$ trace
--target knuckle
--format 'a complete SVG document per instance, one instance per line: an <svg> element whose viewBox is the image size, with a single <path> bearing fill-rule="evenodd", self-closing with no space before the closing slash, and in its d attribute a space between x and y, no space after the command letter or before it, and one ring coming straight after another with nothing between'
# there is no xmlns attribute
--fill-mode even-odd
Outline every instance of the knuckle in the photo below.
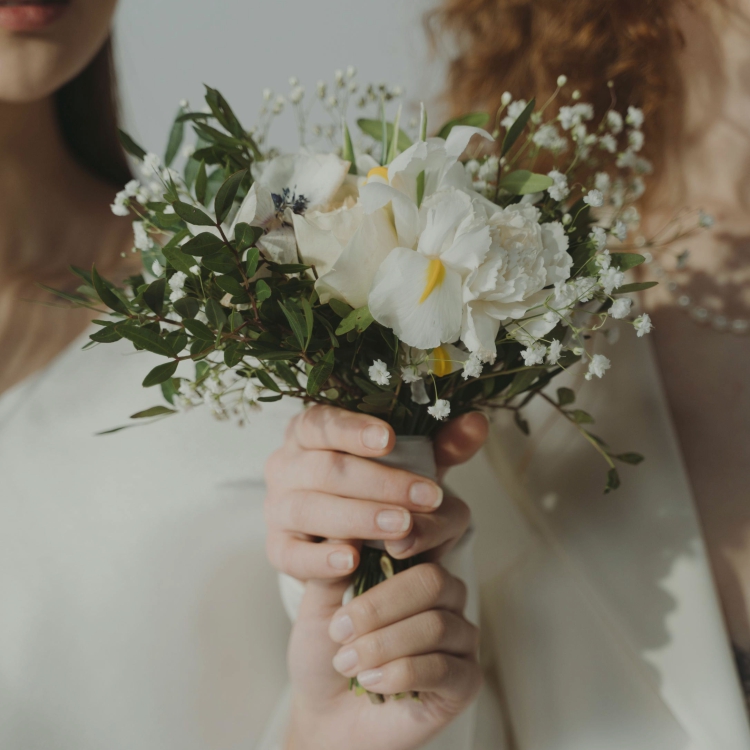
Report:
<svg viewBox="0 0 750 750"><path fill-rule="evenodd" d="M424 625L424 631L427 642L436 647L443 643L448 635L449 629L449 625L447 615L444 611L436 610L432 610L426 614Z"/></svg>
<svg viewBox="0 0 750 750"><path fill-rule="evenodd" d="M370 665L377 666L383 663L387 649L386 638L383 633L375 632L362 639L361 643L357 645L357 649L363 661Z"/></svg>
<svg viewBox="0 0 750 750"><path fill-rule="evenodd" d="M436 603L444 592L447 584L448 575L442 567L433 563L427 563L418 567L418 580L426 595L428 602L432 604Z"/></svg>
<svg viewBox="0 0 750 750"><path fill-rule="evenodd" d="M416 685L418 680L418 673L414 657L404 659L398 664L395 675L397 684L402 685L404 689L408 689Z"/></svg>
<svg viewBox="0 0 750 750"><path fill-rule="evenodd" d="M370 632L376 628L378 621L378 607L371 597L364 594L354 599L350 604L350 614L357 630L364 633Z"/></svg>

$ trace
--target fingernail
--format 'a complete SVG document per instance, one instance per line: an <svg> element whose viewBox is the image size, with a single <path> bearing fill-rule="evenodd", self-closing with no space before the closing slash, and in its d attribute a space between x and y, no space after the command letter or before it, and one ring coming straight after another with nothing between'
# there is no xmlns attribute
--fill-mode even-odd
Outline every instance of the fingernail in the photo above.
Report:
<svg viewBox="0 0 750 750"><path fill-rule="evenodd" d="M329 627L329 635L331 639L337 642L344 642L354 634L354 629L352 620L348 615L344 615L332 620L332 621Z"/></svg>
<svg viewBox="0 0 750 750"><path fill-rule="evenodd" d="M383 671L377 669L364 671L357 675L357 680L362 687L369 687L374 685L381 681L383 677Z"/></svg>
<svg viewBox="0 0 750 750"><path fill-rule="evenodd" d="M354 559L352 553L341 551L335 551L328 555L328 562L331 567L337 570L350 570L354 565Z"/></svg>
<svg viewBox="0 0 750 750"><path fill-rule="evenodd" d="M365 428L362 432L361 438L364 445L371 450L383 450L387 445L389 441L390 435L389 431L384 427L372 424Z"/></svg>
<svg viewBox="0 0 750 750"><path fill-rule="evenodd" d="M443 490L435 484L423 482L416 482L411 485L409 493L410 500L413 504L424 507L435 508L439 507L443 499Z"/></svg>
<svg viewBox="0 0 750 750"><path fill-rule="evenodd" d="M410 523L410 515L407 511L395 510L386 510L379 512L376 516L376 523L379 529L385 532L393 533L406 531L409 527Z"/></svg>
<svg viewBox="0 0 750 750"><path fill-rule="evenodd" d="M388 541L386 545L388 553L398 555L404 553L413 546L415 541L414 536L410 535L400 540Z"/></svg>
<svg viewBox="0 0 750 750"><path fill-rule="evenodd" d="M358 654L354 649L348 648L336 654L333 660L333 665L336 670L341 673L345 673L355 669L358 663Z"/></svg>

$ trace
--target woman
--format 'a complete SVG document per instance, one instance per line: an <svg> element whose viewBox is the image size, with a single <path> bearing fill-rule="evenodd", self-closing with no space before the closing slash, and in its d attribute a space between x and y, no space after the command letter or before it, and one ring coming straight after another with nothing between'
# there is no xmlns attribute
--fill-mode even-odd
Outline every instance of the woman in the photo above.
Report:
<svg viewBox="0 0 750 750"><path fill-rule="evenodd" d="M171 748L187 750L256 747L283 685L288 624L264 555L262 467L294 412L287 407L265 411L248 430L234 431L198 410L179 422L97 437L96 432L117 426L126 414L153 404L154 396L138 385L148 354L133 356L129 348L105 347L82 353L92 313L62 309L36 285L73 286L67 265L99 266L120 277L131 272L132 231L129 220L113 216L108 206L130 175L117 139L109 33L116 0L67 0L23 2L0 0L0 478L0 746L8 750L39 748ZM410 473L372 464L368 481L380 489L348 503L352 524L338 529L343 538L364 538L368 531L395 542L409 537L438 558L465 529L469 516L460 500L445 499L438 485ZM470 700L478 684L475 629L461 615L464 592L460 583L426 564L418 577L394 582L388 601L409 605L409 616L442 622L435 605L452 610L450 635L464 679L459 687L450 675L430 673L430 686L451 696L431 725L411 731L419 740ZM444 466L467 459L485 437L486 421L456 423L440 440ZM394 438L373 418L360 423L364 456L388 454ZM356 565L356 547L329 544L322 565L340 575ZM334 645L326 633L313 633L311 644L291 665L298 675L308 666L307 657ZM315 447L311 420L304 419L288 434L304 448ZM429 643L419 629L406 640L419 655L434 652L442 642ZM439 599L411 598L421 580L434 582ZM369 731L375 746L390 745L389 728L380 724ZM349 736L334 725L341 716L330 712L326 732ZM288 465L275 469L288 477Z"/></svg>
<svg viewBox="0 0 750 750"><path fill-rule="evenodd" d="M579 405L597 415L597 430L611 445L642 450L648 461L625 475L622 489L602 498L602 469L570 425L553 418L541 407L531 410L532 433L528 440L498 419L492 429L487 462L476 463L455 476L473 510L477 532L476 550L483 609L482 655L494 701L480 702L473 741L469 732L460 743L438 737L434 747L606 750L737 749L750 747L750 734L743 697L750 644L750 510L747 487L750 452L750 358L749 209L750 107L749 3L629 2L518 0L448 0L435 16L439 32L451 36L450 99L458 112L479 107L494 112L504 91L545 101L562 72L602 116L614 95L619 108L642 107L646 115L648 156L655 166L648 202L644 206L644 236L654 232L681 206L701 207L715 217L717 226L650 266L664 282L644 300L657 325L654 353L630 336L609 349L613 370L602 382L585 386ZM506 731L491 728L492 707L503 705ZM684 269L673 257L686 248L690 251Z"/></svg>

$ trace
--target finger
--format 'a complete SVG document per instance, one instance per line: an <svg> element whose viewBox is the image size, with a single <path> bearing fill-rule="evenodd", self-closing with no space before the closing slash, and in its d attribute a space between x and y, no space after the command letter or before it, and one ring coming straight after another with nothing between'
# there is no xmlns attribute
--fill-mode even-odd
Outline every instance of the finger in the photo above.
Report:
<svg viewBox="0 0 750 750"><path fill-rule="evenodd" d="M386 549L395 559L402 559L429 551L431 561L438 560L451 549L466 531L470 523L471 515L469 507L459 498L448 496L437 512L429 514L419 513L414 515L412 530L403 539L386 541Z"/></svg>
<svg viewBox="0 0 750 750"><path fill-rule="evenodd" d="M369 691L390 695L412 691L436 693L461 705L468 703L478 693L482 681L480 668L476 661L440 653L403 658L377 668L363 671L357 675L358 682Z"/></svg>
<svg viewBox="0 0 750 750"><path fill-rule="evenodd" d="M395 444L395 433L392 427L375 417L328 406L315 406L303 412L293 419L289 430L290 436L300 448L307 450L327 450L342 451L365 457L382 456L388 454Z"/></svg>
<svg viewBox="0 0 750 750"><path fill-rule="evenodd" d="M475 656L478 646L478 629L463 618L445 610L430 610L366 635L341 648L332 660L335 670L348 677L353 677L364 670L374 669L404 657L440 652L460 656Z"/></svg>
<svg viewBox="0 0 750 750"><path fill-rule="evenodd" d="M282 489L298 489L313 490L334 495L397 504L423 513L438 508L443 498L443 491L437 483L407 471L386 466L369 459L338 452L325 450L301 451L294 464L295 470L289 471L289 459L284 455L273 456L272 461L278 461L278 465L271 468L273 475L271 479L273 486Z"/></svg>
<svg viewBox="0 0 750 750"><path fill-rule="evenodd" d="M333 641L347 644L357 638L427 610L444 609L461 615L466 602L466 585L433 562L412 567L381 583L357 597L338 610L330 622L329 634Z"/></svg>
<svg viewBox="0 0 750 750"><path fill-rule="evenodd" d="M444 470L448 468L468 461L482 446L486 440L489 432L489 419L483 412L470 412L456 418L443 427L436 437L435 442L435 451L436 461L439 467Z"/></svg>
<svg viewBox="0 0 750 750"><path fill-rule="evenodd" d="M365 500L358 500L315 492L298 491L285 493L280 501L276 502L268 516L269 523L283 530L314 536L341 539L386 540L403 538L411 529L413 516L408 510Z"/></svg>
<svg viewBox="0 0 750 750"><path fill-rule="evenodd" d="M321 580L342 578L352 574L359 563L359 551L355 545L344 542L321 544L284 532L273 532L268 535L266 546L268 558L274 568L299 580L306 581L313 579Z"/></svg>

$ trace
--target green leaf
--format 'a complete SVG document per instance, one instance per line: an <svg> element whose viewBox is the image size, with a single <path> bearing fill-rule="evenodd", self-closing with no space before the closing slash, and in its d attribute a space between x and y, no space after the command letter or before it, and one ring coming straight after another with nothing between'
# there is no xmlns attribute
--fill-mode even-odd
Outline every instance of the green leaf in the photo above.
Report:
<svg viewBox="0 0 750 750"><path fill-rule="evenodd" d="M91 275L92 283L97 294L100 299L106 306L115 311L124 314L128 313L127 307L107 286L102 278L99 274L93 265Z"/></svg>
<svg viewBox="0 0 750 750"><path fill-rule="evenodd" d="M357 120L357 124L364 133L378 142L382 142L382 121L379 119L370 119L365 118ZM399 151L405 151L412 145L412 141L404 131L399 129L398 145ZM387 135L387 139L389 142L393 139L394 127L392 123L386 123Z"/></svg>
<svg viewBox="0 0 750 750"><path fill-rule="evenodd" d="M575 402L575 392L571 389L566 387L562 387L557 389L558 404L561 408L571 404Z"/></svg>
<svg viewBox="0 0 750 750"><path fill-rule="evenodd" d="M257 302L261 303L270 297L272 293L270 287L262 278L256 282L255 289L255 294Z"/></svg>
<svg viewBox="0 0 750 750"><path fill-rule="evenodd" d="M214 206L214 210L216 215L217 223L222 223L226 218L229 213L241 183L244 178L248 173L248 169L242 169L233 174L223 182L216 195Z"/></svg>
<svg viewBox="0 0 750 750"><path fill-rule="evenodd" d="M160 384L169 379L173 376L178 366L178 362L172 361L158 366L152 369L145 378L142 383L143 387L151 387Z"/></svg>
<svg viewBox="0 0 750 750"><path fill-rule="evenodd" d="M231 253L225 248L219 251L203 257L202 264L205 268L219 274L231 274L237 270L237 265L235 260Z"/></svg>
<svg viewBox="0 0 750 750"><path fill-rule="evenodd" d="M178 248L164 248L163 255L172 267L177 270L187 274L191 274L191 268L197 264L193 257L186 254Z"/></svg>
<svg viewBox="0 0 750 750"><path fill-rule="evenodd" d="M176 411L164 406L155 406L135 414L131 415L130 419L140 419L160 416L177 413Z"/></svg>
<svg viewBox="0 0 750 750"><path fill-rule="evenodd" d="M577 409L567 413L575 424L591 424L595 422L594 418L590 414L585 411L580 409Z"/></svg>
<svg viewBox="0 0 750 750"><path fill-rule="evenodd" d="M228 319L230 331L235 331L240 328L244 324L244 320L240 312L233 310L230 314Z"/></svg>
<svg viewBox="0 0 750 750"><path fill-rule="evenodd" d="M187 319L182 322L186 329L196 338L204 341L211 342L215 339L215 334L202 322L197 320Z"/></svg>
<svg viewBox="0 0 750 750"><path fill-rule="evenodd" d="M182 219L189 224L200 226L215 226L216 222L212 219L204 212L197 208L187 203L178 200L172 204L177 215Z"/></svg>
<svg viewBox="0 0 750 750"><path fill-rule="evenodd" d="M183 323L187 324L187 321L195 317L198 313L200 309L200 304L197 299L189 297L185 297L172 304L175 310L183 319Z"/></svg>
<svg viewBox="0 0 750 750"><path fill-rule="evenodd" d="M170 166L178 152L184 137L184 122L179 118L183 111L181 107L173 124L170 133L164 159L165 165Z"/></svg>
<svg viewBox="0 0 750 750"><path fill-rule="evenodd" d="M374 321L367 305L350 312L341 322L339 326L336 330L336 335L342 335L355 329L359 332L366 330Z"/></svg>
<svg viewBox="0 0 750 750"><path fill-rule="evenodd" d="M237 243L237 251L242 252L246 249L254 246L264 233L263 229L258 227L254 227L249 224L244 222L239 222L235 228L234 238Z"/></svg>
<svg viewBox="0 0 750 750"><path fill-rule="evenodd" d="M489 114L482 112L474 112L450 120L443 125L438 133L438 137L446 139L454 127L459 126L468 126L482 128L486 126L490 119Z"/></svg>
<svg viewBox="0 0 750 750"><path fill-rule="evenodd" d="M203 256L217 251L225 246L221 238L209 232L201 232L187 242L182 245L181 249L183 252L193 256Z"/></svg>
<svg viewBox="0 0 750 750"><path fill-rule="evenodd" d="M528 422L522 417L520 412L516 411L514 415L514 419L515 423L522 432L526 435L530 435L530 430Z"/></svg>
<svg viewBox="0 0 750 750"><path fill-rule="evenodd" d="M333 298L329 300L328 304L339 317L345 318L352 312L353 308L345 302Z"/></svg>
<svg viewBox="0 0 750 750"><path fill-rule="evenodd" d="M281 392L280 388L270 375L266 371L262 370L257 370L256 375L257 379L262 383L265 388L274 392L279 393Z"/></svg>
<svg viewBox="0 0 750 750"><path fill-rule="evenodd" d="M312 396L316 396L326 383L333 371L335 354L332 348L312 369L308 377L307 390L308 394Z"/></svg>
<svg viewBox="0 0 750 750"><path fill-rule="evenodd" d="M417 200L417 207L420 208L424 197L426 175L424 170L418 174L416 182Z"/></svg>
<svg viewBox="0 0 750 750"><path fill-rule="evenodd" d="M162 277L156 280L149 285L143 293L143 299L147 306L157 315L161 315L163 309L166 286L166 279Z"/></svg>
<svg viewBox="0 0 750 750"><path fill-rule="evenodd" d="M314 324L314 316L312 308L308 299L303 297L300 301L305 318L307 336L306 339L304 349L306 351L312 336Z"/></svg>
<svg viewBox="0 0 750 750"><path fill-rule="evenodd" d="M249 248L246 260L246 276L250 279L256 274L259 261L259 252L258 248Z"/></svg>
<svg viewBox="0 0 750 750"><path fill-rule="evenodd" d="M294 388L299 388L299 382L293 370L284 362L279 362L274 366L278 375L288 384Z"/></svg>
<svg viewBox="0 0 750 750"><path fill-rule="evenodd" d="M283 394L281 395L270 396L264 397L259 397L258 400L260 402L276 402L282 399L283 398Z"/></svg>
<svg viewBox="0 0 750 750"><path fill-rule="evenodd" d="M181 329L173 331L165 336L165 340L172 349L172 350L175 355L179 355L183 350L187 344L188 340L187 334Z"/></svg>
<svg viewBox="0 0 750 750"><path fill-rule="evenodd" d="M351 162L348 174L357 175L356 159L349 129L345 120L342 124L343 136L343 145L342 160Z"/></svg>
<svg viewBox="0 0 750 750"><path fill-rule="evenodd" d="M159 355L171 358L174 356L173 350L163 338L152 330L131 324L122 324L117 327L118 332L124 337L143 349Z"/></svg>
<svg viewBox="0 0 750 750"><path fill-rule="evenodd" d="M279 305L288 321L295 337L299 345L300 349L305 350L305 343L307 339L307 325L304 318L292 300L288 300L286 304L280 302Z"/></svg>
<svg viewBox="0 0 750 750"><path fill-rule="evenodd" d="M644 263L646 259L644 256L637 253L611 253L611 260L612 264L621 271L625 271L638 266Z"/></svg>
<svg viewBox="0 0 750 750"><path fill-rule="evenodd" d="M224 351L224 363L230 368L234 368L242 361L244 354L244 348L239 344L234 343L228 346Z"/></svg>
<svg viewBox="0 0 750 750"><path fill-rule="evenodd" d="M108 326L90 335L89 338L93 341L99 343L114 343L121 340L122 336L117 331L113 325L108 325Z"/></svg>
<svg viewBox="0 0 750 750"><path fill-rule="evenodd" d="M146 151L135 142L125 131L118 129L118 134L120 142L125 151L139 160L142 160L146 155Z"/></svg>
<svg viewBox="0 0 750 750"><path fill-rule="evenodd" d="M224 291L234 296L239 296L244 295L245 291L241 284L234 277L227 275L215 276L216 283L222 291Z"/></svg>
<svg viewBox="0 0 750 750"><path fill-rule="evenodd" d="M515 376L505 397L509 399L528 389L540 374L541 370L538 368L530 368L518 372Z"/></svg>
<svg viewBox="0 0 750 750"><path fill-rule="evenodd" d="M523 131L535 107L535 99L532 99L510 127L506 133L503 142L501 152L501 157L505 156L515 143Z"/></svg>
<svg viewBox="0 0 750 750"><path fill-rule="evenodd" d="M641 282L626 284L612 291L612 295L626 294L638 292L647 290L656 286L659 282L653 281Z"/></svg>
<svg viewBox="0 0 750 750"><path fill-rule="evenodd" d="M607 483L605 489L605 494L615 490L619 488L620 484L620 480L618 472L615 468L611 468L608 472L607 479Z"/></svg>
<svg viewBox="0 0 750 750"><path fill-rule="evenodd" d="M195 187L195 191L196 197L201 204L205 206L206 202L207 176L205 162L206 161L201 160L196 178Z"/></svg>
<svg viewBox="0 0 750 750"><path fill-rule="evenodd" d="M303 264L279 264L275 266L275 270L281 273L288 274L297 274L302 273L310 268L310 266Z"/></svg>
<svg viewBox="0 0 750 750"><path fill-rule="evenodd" d="M531 172L527 170L516 170L506 175L500 180L499 187L515 195L521 195L530 194L543 191L553 184L553 180L545 175L537 174Z"/></svg>
<svg viewBox="0 0 750 750"><path fill-rule="evenodd" d="M629 452L625 453L616 455L611 455L612 458L617 460L628 464L635 465L639 464L644 460L644 456L638 453Z"/></svg>
<svg viewBox="0 0 750 750"><path fill-rule="evenodd" d="M386 159L386 163L390 163L397 157L399 150L397 142L397 138L394 137L393 133L389 133L389 142L388 153ZM400 124L402 107L399 105L392 130L396 132L400 133Z"/></svg>
<svg viewBox="0 0 750 750"><path fill-rule="evenodd" d="M226 314L219 302L212 298L207 300L205 308L205 314L211 326L218 331L227 323L227 319Z"/></svg>
<svg viewBox="0 0 750 750"><path fill-rule="evenodd" d="M161 383L161 388L162 394L169 404L173 404L175 396L178 394L178 386L179 380L171 378Z"/></svg>

